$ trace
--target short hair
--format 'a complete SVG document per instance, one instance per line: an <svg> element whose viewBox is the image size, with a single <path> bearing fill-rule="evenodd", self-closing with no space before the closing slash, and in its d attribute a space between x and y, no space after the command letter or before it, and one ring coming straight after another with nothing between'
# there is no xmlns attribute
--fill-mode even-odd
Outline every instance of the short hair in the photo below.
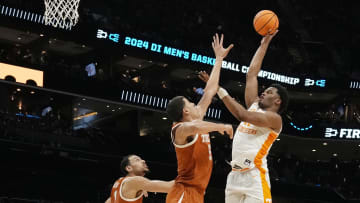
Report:
<svg viewBox="0 0 360 203"><path fill-rule="evenodd" d="M127 175L128 173L128 171L126 169L127 166L129 166L130 162L129 158L132 156L134 156L134 154L129 154L131 155L128 155L124 157L123 158L120 165L120 169L123 174L123 175Z"/></svg>
<svg viewBox="0 0 360 203"><path fill-rule="evenodd" d="M184 97L182 96L177 96L170 100L170 101L167 106L166 110L167 114L172 121L177 122L181 121L183 116L183 109L185 105Z"/></svg>
<svg viewBox="0 0 360 203"><path fill-rule="evenodd" d="M277 89L277 93L279 94L281 100L281 104L279 109L278 112L280 114L281 114L286 110L288 106L289 100L288 92L286 88L279 84L273 84L268 87L273 87Z"/></svg>

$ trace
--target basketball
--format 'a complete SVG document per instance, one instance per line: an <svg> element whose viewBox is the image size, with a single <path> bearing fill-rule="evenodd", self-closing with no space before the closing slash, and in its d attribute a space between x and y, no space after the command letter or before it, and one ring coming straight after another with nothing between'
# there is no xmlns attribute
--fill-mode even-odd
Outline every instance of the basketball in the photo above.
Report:
<svg viewBox="0 0 360 203"><path fill-rule="evenodd" d="M279 25L279 21L277 16L273 11L267 10L260 10L255 16L253 22L254 27L256 32L261 35L264 36L271 30L270 34L272 34L278 29Z"/></svg>

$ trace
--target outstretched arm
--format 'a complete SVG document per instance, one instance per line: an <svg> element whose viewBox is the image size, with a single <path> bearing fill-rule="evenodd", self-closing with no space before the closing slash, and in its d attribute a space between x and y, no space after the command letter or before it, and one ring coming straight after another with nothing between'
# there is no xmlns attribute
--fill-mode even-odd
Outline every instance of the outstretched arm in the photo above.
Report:
<svg viewBox="0 0 360 203"><path fill-rule="evenodd" d="M275 131L279 132L281 128L282 122L281 116L275 112L267 111L263 113L248 111L240 104L233 98L231 96L227 95L222 100L231 113L237 118L237 120L246 122L261 127L265 127L270 128Z"/></svg>
<svg viewBox="0 0 360 203"><path fill-rule="evenodd" d="M172 187L173 187L175 182L174 180L170 181L150 180L144 177L138 176L133 176L135 177L128 178L128 180L126 182L127 188L131 188L131 190L140 191L140 190L148 192L153 192L168 193Z"/></svg>
<svg viewBox="0 0 360 203"><path fill-rule="evenodd" d="M203 121L201 120L197 120L189 122L185 122L178 127L175 131L175 144L182 145L183 145L187 143L187 137L198 134L206 134L210 132L216 131L222 134L223 136L225 132L232 140L233 134L233 129L231 125L227 124L216 123Z"/></svg>
<svg viewBox="0 0 360 203"><path fill-rule="evenodd" d="M223 102L227 108L236 119L240 121L244 121L261 127L267 127L272 129L276 131L277 132L279 131L281 127L282 121L281 117L277 114L272 112L266 112L265 114L261 113L247 111L244 107L228 94L226 90L222 88L220 88L218 92L218 94L220 98ZM209 77L207 73L203 71L201 71L199 77L199 78L205 82L207 81Z"/></svg>
<svg viewBox="0 0 360 203"><path fill-rule="evenodd" d="M248 72L246 76L245 98L245 102L248 109L254 101L258 98L258 82L257 77L260 71L262 63L268 47L271 40L276 34L278 31L275 32L275 33L271 35L269 34L263 37L261 43L251 61Z"/></svg>
<svg viewBox="0 0 360 203"><path fill-rule="evenodd" d="M211 72L210 77L205 87L203 96L197 105L197 108L199 108L200 115L202 119L206 113L207 109L211 102L213 97L216 93L218 88L218 84L219 80L221 67L223 59L226 57L229 52L233 47L232 43L227 49L223 48L223 40L224 36L222 34L220 40L218 34L216 34L213 38L212 46L215 53L216 58L214 66Z"/></svg>

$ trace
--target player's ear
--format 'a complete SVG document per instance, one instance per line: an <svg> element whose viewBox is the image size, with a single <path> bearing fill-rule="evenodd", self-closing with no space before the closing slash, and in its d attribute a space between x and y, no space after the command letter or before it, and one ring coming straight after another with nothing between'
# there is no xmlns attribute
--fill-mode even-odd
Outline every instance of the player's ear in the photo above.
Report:
<svg viewBox="0 0 360 203"><path fill-rule="evenodd" d="M281 102L281 98L277 98L276 100L275 98L275 104L280 106L282 101Z"/></svg>
<svg viewBox="0 0 360 203"><path fill-rule="evenodd" d="M186 115L190 113L189 109L185 107L183 109L183 115Z"/></svg>
<svg viewBox="0 0 360 203"><path fill-rule="evenodd" d="M132 167L130 166L126 166L126 170L127 172L131 172L132 171Z"/></svg>

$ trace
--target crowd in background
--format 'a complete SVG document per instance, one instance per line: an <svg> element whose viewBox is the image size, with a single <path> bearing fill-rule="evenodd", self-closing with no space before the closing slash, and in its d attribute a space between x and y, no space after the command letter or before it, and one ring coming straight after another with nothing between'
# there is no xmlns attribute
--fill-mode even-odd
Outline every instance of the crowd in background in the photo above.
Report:
<svg viewBox="0 0 360 203"><path fill-rule="evenodd" d="M127 135L111 134L110 131L98 129L96 131L90 128L76 131L70 138L66 131L59 135L59 131L51 131L45 134L41 125L46 125L48 118L38 119L34 119L19 117L9 118L9 115L2 113L0 115L1 122L0 129L1 134L0 138L3 142L8 141L24 143L41 147L42 149L38 156L51 156L60 157L65 155L59 152L68 150L67 158L71 159L78 156L76 152L75 154L70 150L81 150L90 153L102 153L111 156L115 154L123 155L131 151L138 151L145 156L145 159L156 160L152 165L162 164L161 169L153 169L162 171L154 174L167 177L174 175L176 167L175 153L168 136L162 135L153 135L142 137L135 135ZM340 160L335 157L330 160L321 160L315 161L305 160L299 157L292 156L290 152L286 152L282 155L269 154L268 163L272 182L287 184L302 185L329 189L340 194L349 199L360 198L357 192L358 185L360 181L360 160L344 161ZM230 169L231 143L220 136L213 141L214 166L213 175L209 187L218 188L224 188L227 175ZM40 170L42 166L33 166L35 170ZM114 168L118 167L118 163L111 163ZM164 171L173 171L166 174ZM110 150L104 150L108 148L113 148Z"/></svg>

